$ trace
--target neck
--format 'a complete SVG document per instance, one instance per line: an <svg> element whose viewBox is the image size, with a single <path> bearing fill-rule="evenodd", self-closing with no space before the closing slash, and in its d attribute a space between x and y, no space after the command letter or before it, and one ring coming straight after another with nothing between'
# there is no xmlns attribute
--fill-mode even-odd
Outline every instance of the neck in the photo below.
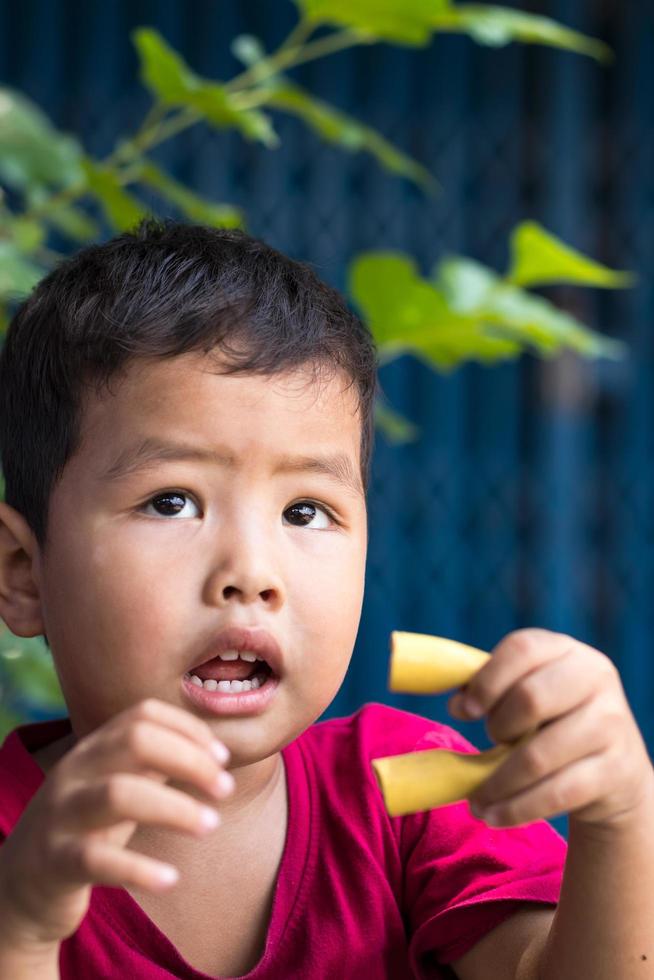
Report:
<svg viewBox="0 0 654 980"><path fill-rule="evenodd" d="M285 769L280 752L264 760L244 767L230 769L236 784L233 794L225 800L217 801L188 785L171 781L169 785L188 793L198 800L215 806L220 814L221 822L216 830L205 837L198 838L166 828L139 825L129 842L130 848L165 861L185 866L196 863L208 867L206 863L207 851L212 855L212 867L217 855L223 855L227 858L242 855L245 834L258 832L257 828L265 827L268 820L279 820L280 804L285 808L287 803Z"/></svg>

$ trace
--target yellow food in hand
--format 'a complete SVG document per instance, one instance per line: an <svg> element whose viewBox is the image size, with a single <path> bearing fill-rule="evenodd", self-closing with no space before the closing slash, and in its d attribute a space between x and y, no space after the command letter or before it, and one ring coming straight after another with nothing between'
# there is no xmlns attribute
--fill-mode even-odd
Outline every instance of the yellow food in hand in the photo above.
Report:
<svg viewBox="0 0 654 980"><path fill-rule="evenodd" d="M370 760L389 816L397 816L431 809L466 799L485 781L515 747L531 736L530 732L513 745L500 745L480 753L461 753L444 749L431 749ZM472 677L491 658L488 653L455 641L429 635L396 631L391 633L391 660L388 685L391 690L414 693L439 693L468 683Z"/></svg>
<svg viewBox="0 0 654 980"><path fill-rule="evenodd" d="M422 693L440 693L455 687L465 685L471 678L491 657L488 653L452 640L425 634L394 631L391 635L391 657L388 689L399 692Z"/></svg>
<svg viewBox="0 0 654 980"><path fill-rule="evenodd" d="M512 746L497 746L487 751L474 754L466 754L444 749L431 749L372 760L371 764L383 796L386 809L391 817L432 809L466 799L494 770L512 750Z"/></svg>

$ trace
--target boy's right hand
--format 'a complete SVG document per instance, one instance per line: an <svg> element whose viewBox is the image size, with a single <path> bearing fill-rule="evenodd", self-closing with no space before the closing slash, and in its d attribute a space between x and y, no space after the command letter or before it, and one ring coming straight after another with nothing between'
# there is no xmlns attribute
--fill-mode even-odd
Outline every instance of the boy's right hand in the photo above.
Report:
<svg viewBox="0 0 654 980"><path fill-rule="evenodd" d="M188 783L214 799L223 799L233 791L233 779L218 759L219 747L208 725L185 710L159 700L147 699L124 711L81 739L52 769L0 849L0 941L19 948L55 946L76 931L87 912L92 884L139 887L157 893L175 883L178 872L171 866L125 848L138 824L166 827L203 837L221 821L214 808L204 806L193 795L163 784L170 778ZM214 813L213 825L202 821L208 809ZM223 745L223 763L230 755Z"/></svg>

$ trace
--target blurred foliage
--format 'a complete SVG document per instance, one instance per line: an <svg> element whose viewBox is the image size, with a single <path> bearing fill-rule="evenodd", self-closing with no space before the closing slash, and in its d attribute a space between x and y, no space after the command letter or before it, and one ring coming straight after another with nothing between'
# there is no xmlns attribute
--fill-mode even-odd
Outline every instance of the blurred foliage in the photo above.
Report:
<svg viewBox="0 0 654 980"><path fill-rule="evenodd" d="M477 4L455 4L447 0L367 0L294 0L309 22L315 26L324 25L349 27L359 30L363 36L376 40L384 40L403 45L422 46L429 44L436 33L449 32L466 34L479 43L491 46L503 46L513 41L548 45L588 55L601 61L611 60L612 54L607 45L563 26L549 18L493 5Z"/></svg>
<svg viewBox="0 0 654 980"><path fill-rule="evenodd" d="M421 277L412 259L400 253L373 251L359 254L350 265L349 290L375 336L385 359L409 352L440 371L450 370L470 358L487 363L518 356L527 346L543 357L553 356L566 347L588 357L621 358L625 352L624 344L597 334L543 298L525 291L520 284L540 285L554 283L616 287L630 284L631 278L587 259L531 221L518 226L511 237L511 266L503 278L471 259L451 257L438 261L429 280Z"/></svg>
<svg viewBox="0 0 654 980"><path fill-rule="evenodd" d="M4 626L0 624L0 662L1 666L0 697L0 729L5 725L4 731L8 730L8 721L13 725L18 724L27 716L31 717L34 712L55 716L65 715L65 704L58 680L53 669L52 659L41 637L23 638L16 637Z"/></svg>
<svg viewBox="0 0 654 980"><path fill-rule="evenodd" d="M493 5L453 3L443 0L294 0L300 14L296 25L277 50L268 54L261 39L245 33L233 39L230 50L245 68L228 82L202 78L152 27L140 27L130 34L139 58L139 77L154 101L134 135L118 137L113 151L103 160L92 159L76 136L58 131L40 108L21 92L0 85L0 333L5 330L15 306L62 257L48 245L52 234L65 238L72 248L97 240L102 232L95 215L101 213L112 234L131 228L147 215L170 213L216 227L247 227L244 213L229 202L209 200L173 178L147 154L197 124L218 130L235 129L243 138L273 150L281 144L271 114L282 113L296 117L321 138L349 152L363 152L388 171L415 184L428 196L440 192L435 176L372 128L295 84L285 73L294 67L352 46L382 43L426 47L439 32L461 32L483 45L501 46L512 41L548 45L607 61L612 54L606 45L544 17ZM620 357L624 346L600 335L528 288L560 283L619 289L632 283L628 274L611 270L573 250L533 222L523 222L512 234L510 269L503 275L463 257L440 258L429 277L422 277L410 255L375 250L352 257L348 270L348 293L373 331L382 365L408 351L436 370L445 371L471 360L488 364L514 358L526 350L546 358L568 347L586 357ZM0 634L0 736L25 717L60 715L65 708L48 650L41 638L16 638L6 628ZM375 422L391 443L417 439L418 429L386 404L382 395L375 406ZM153 209L143 198L153 194L160 204Z"/></svg>

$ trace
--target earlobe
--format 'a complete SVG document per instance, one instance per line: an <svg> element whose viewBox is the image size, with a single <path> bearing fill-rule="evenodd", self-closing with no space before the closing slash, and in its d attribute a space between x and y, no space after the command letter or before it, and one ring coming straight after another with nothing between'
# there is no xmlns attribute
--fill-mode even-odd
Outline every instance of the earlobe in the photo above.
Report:
<svg viewBox="0 0 654 980"><path fill-rule="evenodd" d="M38 546L31 529L22 515L4 502L0 502L0 617L15 635L25 637L44 634L40 595L36 571L36 562L38 555Z"/></svg>

